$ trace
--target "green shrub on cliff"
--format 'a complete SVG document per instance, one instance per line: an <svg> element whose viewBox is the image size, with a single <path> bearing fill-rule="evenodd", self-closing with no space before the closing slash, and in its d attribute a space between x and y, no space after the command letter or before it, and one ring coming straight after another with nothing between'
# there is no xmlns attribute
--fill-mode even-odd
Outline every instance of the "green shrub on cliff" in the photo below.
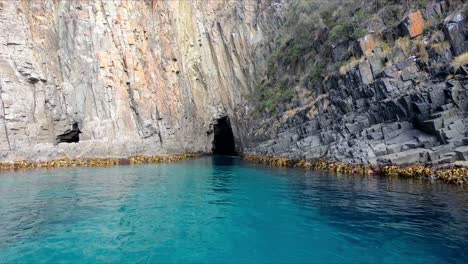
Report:
<svg viewBox="0 0 468 264"><path fill-rule="evenodd" d="M352 32L352 28L350 24L337 24L339 25L335 25L331 30L330 35L330 40L334 42L339 42L339 41L348 39Z"/></svg>
<svg viewBox="0 0 468 264"><path fill-rule="evenodd" d="M323 76L326 70L323 65L319 63L313 66L309 75L311 83L313 86L320 85L321 81L322 83Z"/></svg>
<svg viewBox="0 0 468 264"><path fill-rule="evenodd" d="M354 43L368 33L396 27L408 11L427 6L428 0L307 0L295 0L289 3L286 20L274 39L273 52L269 59L266 82L256 89L254 98L259 112L270 113L277 112L286 106L283 104L299 105L305 98L297 98L296 94L308 94L317 95L324 91L324 83L322 79L335 75L346 72L359 61L351 57L361 58L362 54L348 43ZM383 51L378 54L387 63L393 63L412 53L417 52L426 63L428 56L427 46L404 39L399 39L396 44L392 41L379 43ZM394 48L401 50L401 55L387 58ZM346 48L345 53L335 48L343 44ZM440 23L436 23L435 30L440 28ZM443 16L438 20L442 21Z"/></svg>
<svg viewBox="0 0 468 264"><path fill-rule="evenodd" d="M284 80L271 87L271 84L267 84L265 83L257 85L256 90L261 91L260 93L256 93L258 97L256 99L259 103L257 107L260 112L266 112L270 114L274 114L278 112L280 106L286 103L291 100L294 96L294 92L292 88L288 84L287 80Z"/></svg>
<svg viewBox="0 0 468 264"><path fill-rule="evenodd" d="M390 28L395 27L397 26L400 21L401 15L402 15L402 11L401 7L394 5L388 5L390 6L386 6L380 10L379 15L381 18L386 27Z"/></svg>

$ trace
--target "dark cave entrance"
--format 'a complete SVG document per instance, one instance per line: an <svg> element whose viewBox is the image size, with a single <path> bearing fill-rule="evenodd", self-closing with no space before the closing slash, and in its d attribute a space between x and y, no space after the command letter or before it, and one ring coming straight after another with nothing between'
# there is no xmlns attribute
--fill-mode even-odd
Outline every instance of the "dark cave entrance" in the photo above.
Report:
<svg viewBox="0 0 468 264"><path fill-rule="evenodd" d="M216 120L216 122L214 125L214 136L212 152L216 155L227 155L232 156L237 155L235 148L235 144L234 137L229 117L225 116Z"/></svg>

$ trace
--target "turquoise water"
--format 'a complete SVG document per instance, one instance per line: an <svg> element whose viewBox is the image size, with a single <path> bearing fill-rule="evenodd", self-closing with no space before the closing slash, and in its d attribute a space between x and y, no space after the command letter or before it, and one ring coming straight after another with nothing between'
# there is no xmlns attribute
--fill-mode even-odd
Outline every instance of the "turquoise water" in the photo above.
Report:
<svg viewBox="0 0 468 264"><path fill-rule="evenodd" d="M165 262L190 263L194 262L215 263L303 262L326 263L468 263L468 191L459 187L443 184L358 176L337 176L303 170L270 168L245 162L237 158L207 157L181 163L103 168L78 168L30 171L0 174L0 263L146 263Z"/></svg>

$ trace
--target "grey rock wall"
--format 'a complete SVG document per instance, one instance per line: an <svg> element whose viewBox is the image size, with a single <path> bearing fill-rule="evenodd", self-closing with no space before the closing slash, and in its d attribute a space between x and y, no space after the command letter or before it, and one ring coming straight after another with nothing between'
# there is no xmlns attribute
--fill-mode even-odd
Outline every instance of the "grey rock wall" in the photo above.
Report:
<svg viewBox="0 0 468 264"><path fill-rule="evenodd" d="M467 22L461 13L450 14L445 20L442 41L449 43L448 50L429 54L429 63L422 62L421 56L408 56L388 66L378 53L366 55L362 62L343 76L336 76L326 81L325 91L303 99L296 107L276 116L257 119L253 114L255 106L250 99L257 83L266 78L268 60L275 45L275 35L284 22L290 2L281 0L175 1L134 1L118 0L62 1L43 0L25 1L2 0L0 6L0 160L45 160L59 158L121 157L141 154L148 155L212 151L213 125L219 117L230 116L237 149L247 154L281 156L304 159L324 159L355 163L366 163L463 162L467 160L468 94L468 80L463 69L454 74L447 68L454 57L467 51ZM80 143L55 145L55 137L68 129L75 122L79 122L82 133ZM358 47L357 43L339 43L332 52L336 60ZM422 29L409 23L407 32L420 34Z"/></svg>
<svg viewBox="0 0 468 264"><path fill-rule="evenodd" d="M208 133L218 117L229 115L232 122L238 149L242 147L241 119L246 110L245 97L249 94L257 72L261 72L265 61L262 51L269 44L264 40L281 22L284 3L277 1L139 1L113 0L71 1L35 0L31 1L5 0L0 2L0 160L39 159L121 156L141 154L151 155L190 152L211 152L212 134ZM78 122L82 133L80 143L54 145L56 136L69 129L73 122Z"/></svg>
<svg viewBox="0 0 468 264"><path fill-rule="evenodd" d="M428 163L434 164L453 163L468 165L468 74L463 68L457 71L453 70L450 65L454 57L468 51L466 44L468 38L466 21L461 12L457 11L447 17L440 42L447 43L447 49L435 51L429 48L428 62L419 54L409 56L392 64L383 61L380 49L365 55L362 62L344 75L332 77L325 82L326 92L311 98L300 99L301 105L272 118L260 120L250 130L245 153L252 155L287 157L293 159L325 159L331 161L365 164L397 164Z"/></svg>

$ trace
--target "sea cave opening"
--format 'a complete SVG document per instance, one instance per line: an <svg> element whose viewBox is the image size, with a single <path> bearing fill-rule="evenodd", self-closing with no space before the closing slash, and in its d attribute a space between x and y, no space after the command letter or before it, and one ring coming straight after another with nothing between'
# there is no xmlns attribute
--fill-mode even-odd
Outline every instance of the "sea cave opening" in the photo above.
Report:
<svg viewBox="0 0 468 264"><path fill-rule="evenodd" d="M216 155L222 155L233 156L238 155L235 148L235 144L234 137L229 117L224 116L218 119L217 119L214 125L214 138L213 142L212 153Z"/></svg>

